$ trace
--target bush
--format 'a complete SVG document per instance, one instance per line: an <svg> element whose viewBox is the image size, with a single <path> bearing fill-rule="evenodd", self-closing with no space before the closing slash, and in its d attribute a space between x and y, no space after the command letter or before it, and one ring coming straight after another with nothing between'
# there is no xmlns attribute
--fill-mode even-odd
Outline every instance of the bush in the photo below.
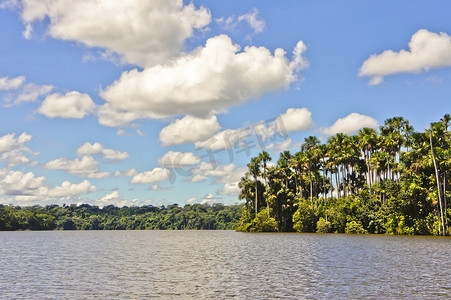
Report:
<svg viewBox="0 0 451 300"><path fill-rule="evenodd" d="M363 225L359 222L353 221L346 223L345 233L352 234L366 234L367 232L363 227Z"/></svg>
<svg viewBox="0 0 451 300"><path fill-rule="evenodd" d="M266 209L262 209L257 215L257 218L256 218L252 221L251 230L257 232L276 232L278 227L277 224L276 220L273 218L269 217L268 213Z"/></svg>
<svg viewBox="0 0 451 300"><path fill-rule="evenodd" d="M323 218L320 218L318 222L317 223L317 227L316 231L319 233L328 233L332 232L332 226L331 222L327 221Z"/></svg>
<svg viewBox="0 0 451 300"><path fill-rule="evenodd" d="M299 207L298 209L293 216L293 220L294 224L293 228L298 232L315 232L316 228L316 222L317 218L315 213L311 207L310 204L305 201L300 200L302 201L299 203Z"/></svg>

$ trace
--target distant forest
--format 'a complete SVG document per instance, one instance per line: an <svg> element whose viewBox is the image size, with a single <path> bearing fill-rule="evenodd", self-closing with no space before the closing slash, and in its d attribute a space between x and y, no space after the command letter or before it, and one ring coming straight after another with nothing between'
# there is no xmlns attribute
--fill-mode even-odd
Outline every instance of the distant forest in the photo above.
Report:
<svg viewBox="0 0 451 300"><path fill-rule="evenodd" d="M306 137L299 152L292 153L288 151L282 152L275 164L269 164L272 159L266 151L251 159L248 165L248 172L238 185L241 189L240 198L246 202L240 222L238 230L254 232L265 231L278 231L358 233L409 234L424 235L450 235L449 227L451 211L450 199L451 171L451 134L449 130L451 123L451 116L447 114L437 122L431 123L429 128L422 132L416 132L406 119L399 117L387 119L379 129L364 128L356 135L350 136L340 133L330 137L323 143L315 136Z"/></svg>
<svg viewBox="0 0 451 300"><path fill-rule="evenodd" d="M176 204L167 206L156 207L151 205L138 207L118 207L111 205L101 208L87 204L65 206L51 205L43 207L39 206L25 207L0 205L0 230L4 231L19 230L171 230L195 229L200 230L236 229L238 221L241 215L243 205L226 206L221 204L196 204L180 207Z"/></svg>

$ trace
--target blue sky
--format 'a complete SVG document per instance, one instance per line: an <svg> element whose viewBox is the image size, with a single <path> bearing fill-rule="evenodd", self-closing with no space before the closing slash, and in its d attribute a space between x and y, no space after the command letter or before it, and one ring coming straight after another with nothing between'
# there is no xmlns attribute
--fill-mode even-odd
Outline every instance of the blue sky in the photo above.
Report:
<svg viewBox="0 0 451 300"><path fill-rule="evenodd" d="M305 136L316 135L323 140L338 132L353 134L363 127L377 128L389 117L404 116L418 132L451 111L451 29L449 1L286 1L282 5L273 1L126 1L8 0L0 3L0 204L31 205L86 203L97 205L156 205L204 203L239 203L237 183L246 170L247 161L263 149L270 152L275 162L281 150L297 151Z"/></svg>

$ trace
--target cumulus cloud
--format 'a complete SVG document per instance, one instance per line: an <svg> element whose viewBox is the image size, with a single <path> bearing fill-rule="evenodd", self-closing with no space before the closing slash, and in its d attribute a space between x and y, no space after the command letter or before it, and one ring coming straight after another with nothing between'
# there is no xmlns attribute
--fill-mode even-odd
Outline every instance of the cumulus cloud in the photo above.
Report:
<svg viewBox="0 0 451 300"><path fill-rule="evenodd" d="M198 118L188 115L183 118L176 120L169 125L165 127L160 131L159 138L163 146L167 146L183 144L205 140L211 137L216 132L220 129L216 116L212 116L208 118Z"/></svg>
<svg viewBox="0 0 451 300"><path fill-rule="evenodd" d="M206 180L207 177L211 176L215 178L215 183L229 183L238 182L241 178L246 172L248 168L242 167L238 167L232 163L228 165L223 166L210 164L211 163L202 162L199 166L192 169L191 172L193 176L190 181L195 182Z"/></svg>
<svg viewBox="0 0 451 300"><path fill-rule="evenodd" d="M133 184L140 184L153 183L161 181L168 180L170 177L170 172L169 170L165 168L161 168L157 167L150 171L147 171L134 175L130 182Z"/></svg>
<svg viewBox="0 0 451 300"><path fill-rule="evenodd" d="M158 159L158 162L161 166L169 168L179 168L188 166L192 166L198 164L200 161L200 157L194 155L193 153L189 152L181 152L169 151L162 157Z"/></svg>
<svg viewBox="0 0 451 300"><path fill-rule="evenodd" d="M369 83L371 85L376 85L382 83L385 76L400 73L419 73L434 68L451 67L451 37L447 34L443 32L439 34L422 29L413 34L409 43L409 50L402 50L398 52L387 50L380 54L371 55L368 59L364 61L360 69L359 76L371 76Z"/></svg>
<svg viewBox="0 0 451 300"><path fill-rule="evenodd" d="M107 194L103 197L95 202L94 204L100 206L98 207L103 208L104 206L113 205L119 207L127 206L132 205L132 206L136 206L141 202L137 199L134 199L131 201L124 200L120 195L118 191L114 191L111 193Z"/></svg>
<svg viewBox="0 0 451 300"><path fill-rule="evenodd" d="M185 5L182 0L160 0L146 1L138 0L120 1L100 0L96 1L86 0L73 1L69 0L24 0L21 14L23 21L27 27L26 32L31 32L33 23L48 17L50 21L48 34L54 38L79 42L91 47L99 47L107 50L107 54L113 52L119 54L125 62L143 66L147 66L166 61L176 56L183 45L184 41L192 35L194 30L203 28L210 23L211 18L210 13L207 9L202 7L198 9L192 4Z"/></svg>
<svg viewBox="0 0 451 300"><path fill-rule="evenodd" d="M322 133L329 136L334 135L338 133L343 133L351 135L357 133L361 129L366 127L371 128L378 129L378 124L377 120L369 116L363 115L356 113L352 113L343 118L339 118L332 126L321 129Z"/></svg>
<svg viewBox="0 0 451 300"><path fill-rule="evenodd" d="M210 138L204 141L194 143L196 148L203 148L211 150L230 149L236 143L245 139L251 135L252 131L248 128L240 128L236 129L227 129L219 132Z"/></svg>
<svg viewBox="0 0 451 300"><path fill-rule="evenodd" d="M201 199L200 204L210 204L221 203L222 199L221 197L215 197L213 194L209 193L208 193Z"/></svg>
<svg viewBox="0 0 451 300"><path fill-rule="evenodd" d="M267 149L271 151L278 152L280 152L279 153L290 149L293 148L292 141L292 139L290 138L286 138L286 139L280 142L277 142L269 144L266 148Z"/></svg>
<svg viewBox="0 0 451 300"><path fill-rule="evenodd" d="M25 173L20 171L16 171L4 169L0 169L0 194L8 196L14 196L16 201L51 201L61 197L70 198L97 191L97 187L93 185L87 180L85 180L80 183L76 184L65 181L59 186L52 187L46 182L46 178L43 176L37 176L32 172Z"/></svg>
<svg viewBox="0 0 451 300"><path fill-rule="evenodd" d="M24 76L20 76L18 77L12 78L6 77L0 78L0 90L15 90L19 88L24 83L25 79L25 77Z"/></svg>
<svg viewBox="0 0 451 300"><path fill-rule="evenodd" d="M221 203L222 198L220 197L215 197L213 194L209 193L200 199L196 197L188 198L190 199L186 200L186 204L197 204L195 203L204 204L210 204Z"/></svg>
<svg viewBox="0 0 451 300"><path fill-rule="evenodd" d="M224 111L228 108L242 103L251 98L257 98L264 93L288 87L297 77L295 71L300 68L304 60L295 56L304 54L296 51L291 62L285 57L285 52L281 49L276 49L274 54L264 47L246 47L241 53L238 46L233 44L229 36L221 35L208 39L206 45L178 59L171 64L163 65L147 68L142 71L136 69L123 73L121 78L101 92L101 96L112 106L119 111L135 113L139 118L161 118L170 116L190 114L199 117L204 117ZM299 42L296 49L302 48L303 43Z"/></svg>
<svg viewBox="0 0 451 300"><path fill-rule="evenodd" d="M86 142L86 143L79 147L76 151L77 156L92 155L99 154L103 155L104 158L112 160L122 160L129 157L129 154L126 152L121 152L117 150L106 148L101 144L97 142L96 142L92 144L88 142Z"/></svg>
<svg viewBox="0 0 451 300"><path fill-rule="evenodd" d="M38 112L50 118L60 117L61 118L74 118L79 119L83 118L87 115L94 112L96 106L89 95L80 93L76 91L71 91L64 95L59 93L55 93L47 96L39 108Z"/></svg>
<svg viewBox="0 0 451 300"><path fill-rule="evenodd" d="M242 191L241 190L238 185L239 182L233 182L229 183L226 183L223 188L218 191L218 194L229 195L240 195L238 194Z"/></svg>
<svg viewBox="0 0 451 300"><path fill-rule="evenodd" d="M107 172L98 172L98 164L96 160L91 156L85 155L85 156L71 160L67 158L60 158L47 162L43 167L47 169L58 170L63 170L73 175L84 177L95 178L103 178L111 175Z"/></svg>
<svg viewBox="0 0 451 300"><path fill-rule="evenodd" d="M73 184L68 181L64 181L61 185L50 189L44 187L40 191L44 195L51 197L71 197L89 193L97 191L97 187L91 184L87 179L78 184Z"/></svg>
<svg viewBox="0 0 451 300"><path fill-rule="evenodd" d="M128 112L124 110L116 108L110 104L106 103L98 108L97 114L99 123L102 125L110 127L119 127L128 126L132 122L140 118L145 118L148 116L138 113L140 112Z"/></svg>
<svg viewBox="0 0 451 300"><path fill-rule="evenodd" d="M18 105L24 102L34 102L38 101L40 97L46 95L51 92L55 88L51 85L38 85L33 83L29 83L25 84L25 76L20 76L18 77L10 79L7 77L0 78L0 91L5 91L7 94L3 96L3 101L6 103L2 106L9 107L14 105Z"/></svg>
<svg viewBox="0 0 451 300"><path fill-rule="evenodd" d="M314 123L312 119L312 113L306 108L289 108L286 112L278 116L275 121L269 122L261 121L251 126L234 129L226 129L219 132L206 140L194 143L196 148L203 148L211 150L230 149L237 143L246 143L246 139L252 135L256 135L266 140L277 135L278 136L284 136L286 141L288 132L307 130L312 127ZM241 146L245 148L245 144Z"/></svg>
<svg viewBox="0 0 451 300"><path fill-rule="evenodd" d="M24 152L28 152L34 154L38 154L33 152L24 145L32 140L32 136L24 132L20 136L16 137L15 133L6 134L0 138L0 161L6 163L10 167L22 164L30 164L31 160L26 156L25 156Z"/></svg>
<svg viewBox="0 0 451 300"><path fill-rule="evenodd" d="M285 113L280 115L277 119L281 130L285 130L286 132L299 131L307 130L313 126L312 113L306 108L289 108Z"/></svg>

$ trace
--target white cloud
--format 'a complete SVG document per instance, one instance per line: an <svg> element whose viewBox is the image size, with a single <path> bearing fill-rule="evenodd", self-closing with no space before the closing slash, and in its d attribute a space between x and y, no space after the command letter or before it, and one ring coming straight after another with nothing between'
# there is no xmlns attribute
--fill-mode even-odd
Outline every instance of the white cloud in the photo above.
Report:
<svg viewBox="0 0 451 300"><path fill-rule="evenodd" d="M194 176L189 180L192 182L196 182L205 180L209 176L215 177L215 183L230 183L239 181L246 172L248 168L242 167L238 167L232 163L228 165L223 166L219 165L213 165L209 163L202 162L200 166L192 169L191 172Z"/></svg>
<svg viewBox="0 0 451 300"><path fill-rule="evenodd" d="M39 108L38 112L50 118L60 117L61 118L74 118L79 119L83 118L87 115L94 112L96 106L88 94L82 94L76 91L72 91L63 95L59 93L55 93L47 96Z"/></svg>
<svg viewBox="0 0 451 300"><path fill-rule="evenodd" d="M28 201L34 201L34 205L38 201L55 201L56 198L65 197L74 197L97 191L97 187L93 185L87 180L85 180L77 184L73 184L68 181L65 181L59 186L52 187L46 183L46 179L43 175L38 177L32 172L25 173L20 171L16 171L4 169L0 169L0 194L8 196L14 196L15 202Z"/></svg>
<svg viewBox="0 0 451 300"><path fill-rule="evenodd" d="M0 169L0 194L5 195L23 195L29 194L36 190L45 184L46 179L44 176L36 177L34 173L30 172L26 173L19 171L15 171L4 169Z"/></svg>
<svg viewBox="0 0 451 300"><path fill-rule="evenodd" d="M32 140L32 136L24 132L20 136L16 137L14 133L7 134L1 137L0 138L0 161L4 162L10 167L22 164L30 164L31 162L29 158L23 154L27 152L34 154L38 154L33 152L28 148L24 145Z"/></svg>
<svg viewBox="0 0 451 300"><path fill-rule="evenodd" d="M220 197L215 197L213 194L209 193L200 199L197 197L193 197L186 200L186 204L191 204L189 205L196 204L208 204L221 203L222 198Z"/></svg>
<svg viewBox="0 0 451 300"><path fill-rule="evenodd" d="M102 154L104 158L112 160L122 160L129 157L129 154L126 152L121 152L117 150L106 148L101 144L97 142L96 142L92 144L88 142L86 142L86 143L79 147L76 151L77 156L89 155Z"/></svg>
<svg viewBox="0 0 451 300"><path fill-rule="evenodd" d="M378 129L378 124L377 120L369 116L363 115L356 113L352 113L343 118L339 118L332 126L321 129L322 133L329 136L334 135L338 133L343 133L351 135L357 133L361 129L366 127L371 128Z"/></svg>
<svg viewBox="0 0 451 300"><path fill-rule="evenodd" d="M255 33L260 33L264 31L265 27L265 22L259 15L258 16L259 12L256 8L253 8L248 14L242 15L237 18L238 22L244 21L248 23L250 27L254 30Z"/></svg>
<svg viewBox="0 0 451 300"><path fill-rule="evenodd" d="M218 191L218 194L231 195L237 195L239 194L241 190L238 185L238 182L232 182L230 183L226 183L223 188Z"/></svg>
<svg viewBox="0 0 451 300"><path fill-rule="evenodd" d="M282 152L290 149L293 148L291 138L286 138L286 139L280 142L278 142L272 143L265 148L268 149L268 150L278 152Z"/></svg>
<svg viewBox="0 0 451 300"><path fill-rule="evenodd" d="M2 100L6 103L2 106L9 107L14 105L18 105L23 102L36 102L40 97L49 93L55 88L51 85L39 85L32 83L25 84L26 80L24 76L19 76L14 78L4 77L0 78L0 91L7 91L7 93Z"/></svg>
<svg viewBox="0 0 451 300"><path fill-rule="evenodd" d="M228 149L232 148L234 144L245 139L250 136L252 132L249 128L241 128L237 129L227 129L219 132L210 138L204 141L195 143L195 148L203 148L211 150Z"/></svg>
<svg viewBox="0 0 451 300"><path fill-rule="evenodd" d="M31 142L32 136L24 132L21 135L16 138L14 133L7 134L1 137L0 138L0 153L3 153L11 151L18 149L24 149L28 150L29 149L25 147L25 143Z"/></svg>
<svg viewBox="0 0 451 300"><path fill-rule="evenodd" d="M107 103L99 107L98 112L98 120L100 124L105 126L112 127L119 127L126 126L130 123L140 118L144 118L147 117L137 112L129 112L122 110L118 109Z"/></svg>
<svg viewBox="0 0 451 300"><path fill-rule="evenodd" d="M161 166L169 168L179 168L188 166L192 166L199 163L200 161L200 157L194 155L193 153L189 152L179 152L169 151L162 157L158 159L158 162Z"/></svg>
<svg viewBox="0 0 451 300"><path fill-rule="evenodd" d="M153 184L155 185L152 185L149 189L153 191L163 191L168 189L169 188L159 186L158 184Z"/></svg>
<svg viewBox="0 0 451 300"><path fill-rule="evenodd" d="M210 23L211 16L208 10L202 7L197 10L193 4L185 5L182 0L157 0L149 1L137 0L121 1L99 0L95 1L87 0L23 0L22 20L27 26L46 17L50 18L48 34L55 38L76 41L91 47L98 47L106 49L107 54L114 52L122 56L125 62L146 66L166 61L171 58L175 57L183 46L184 41L192 35L194 30L203 28ZM27 32L31 32L32 27L27 27Z"/></svg>
<svg viewBox="0 0 451 300"><path fill-rule="evenodd" d="M195 142L195 148L203 148L212 150L231 149L235 143L239 142L246 143L246 139L254 134L260 136L265 140L276 135L283 135L286 140L288 132L306 130L312 127L314 123L312 119L312 113L306 108L289 108L285 113L278 116L275 121L269 122L261 121L251 126L235 129L226 129L219 132L205 141Z"/></svg>
<svg viewBox="0 0 451 300"><path fill-rule="evenodd" d="M19 0L3 0L0 4L0 9L4 9L11 8L9 9L15 8L19 6Z"/></svg>
<svg viewBox="0 0 451 300"><path fill-rule="evenodd" d="M122 171L118 171L120 170L115 171L114 176L117 177L124 176L128 177L132 177L138 174L138 171L134 168L128 170L120 172Z"/></svg>
<svg viewBox="0 0 451 300"><path fill-rule="evenodd" d="M89 193L97 191L97 187L91 184L87 179L78 184L73 184L68 181L64 181L61 185L50 189L44 187L39 190L40 194L51 197L71 197Z"/></svg>
<svg viewBox="0 0 451 300"><path fill-rule="evenodd" d="M121 78L101 92L101 96L112 106L119 111L135 113L138 118L160 118L177 115L183 115L187 114L204 117L221 112L232 106L238 105L251 98L257 98L264 93L288 87L297 77L295 71L300 68L304 60L295 56L291 62L285 57L285 52L281 49L276 49L274 55L267 49L263 47L246 47L243 52L238 52L239 47L233 44L228 36L221 35L208 39L206 45L178 59L170 64L146 68L142 72L136 69L123 73ZM299 42L296 49L300 49L303 43ZM304 53L295 51L296 56Z"/></svg>
<svg viewBox="0 0 451 300"><path fill-rule="evenodd" d="M0 90L15 90L19 88L23 83L25 81L25 77L24 76L20 76L18 77L12 78L6 77L0 78Z"/></svg>
<svg viewBox="0 0 451 300"><path fill-rule="evenodd" d="M294 131L301 131L309 129L313 126L312 113L306 108L289 108L285 113L280 115L277 119L281 131L291 132Z"/></svg>
<svg viewBox="0 0 451 300"><path fill-rule="evenodd" d="M112 205L119 207L134 205L140 204L138 203L141 202L137 199L135 199L130 202L126 200L122 199L122 197L120 196L118 191L114 191L111 193L107 194L99 200L95 201L95 205L98 205L101 209L105 206Z"/></svg>
<svg viewBox="0 0 451 300"><path fill-rule="evenodd" d="M451 67L451 37L447 34L443 32L439 34L422 29L413 34L409 43L409 50L402 50L398 52L387 50L380 54L371 55L368 59L364 61L360 69L359 76L371 76L369 83L371 85L376 85L382 83L385 76L400 73L419 73L434 68Z"/></svg>
<svg viewBox="0 0 451 300"><path fill-rule="evenodd" d="M134 175L130 182L133 184L141 184L152 183L167 180L170 178L170 172L168 169L164 168L159 168L157 167L150 171L147 171Z"/></svg>
<svg viewBox="0 0 451 300"><path fill-rule="evenodd" d="M221 203L222 198L220 197L215 197L213 194L209 193L202 198L200 204L210 204Z"/></svg>
<svg viewBox="0 0 451 300"><path fill-rule="evenodd" d="M30 84L27 84L21 89L19 94L14 101L14 104L19 104L23 102L36 102L40 96L46 95L54 89L54 87L50 85L37 85L32 83L28 83Z"/></svg>
<svg viewBox="0 0 451 300"><path fill-rule="evenodd" d="M59 170L63 170L73 175L84 177L95 178L103 178L111 175L107 172L98 172L98 164L96 160L91 156L86 155L80 158L76 158L72 160L65 158L60 158L47 162L43 167L47 169Z"/></svg>
<svg viewBox="0 0 451 300"><path fill-rule="evenodd" d="M159 137L161 142L163 146L177 145L206 140L216 133L220 128L215 115L205 119L201 118L197 118L189 115L186 115L184 118L176 120L169 125L163 128L160 132Z"/></svg>
<svg viewBox="0 0 451 300"><path fill-rule="evenodd" d="M187 200L186 201L187 204L193 204L199 201L200 200L196 197L192 197Z"/></svg>

